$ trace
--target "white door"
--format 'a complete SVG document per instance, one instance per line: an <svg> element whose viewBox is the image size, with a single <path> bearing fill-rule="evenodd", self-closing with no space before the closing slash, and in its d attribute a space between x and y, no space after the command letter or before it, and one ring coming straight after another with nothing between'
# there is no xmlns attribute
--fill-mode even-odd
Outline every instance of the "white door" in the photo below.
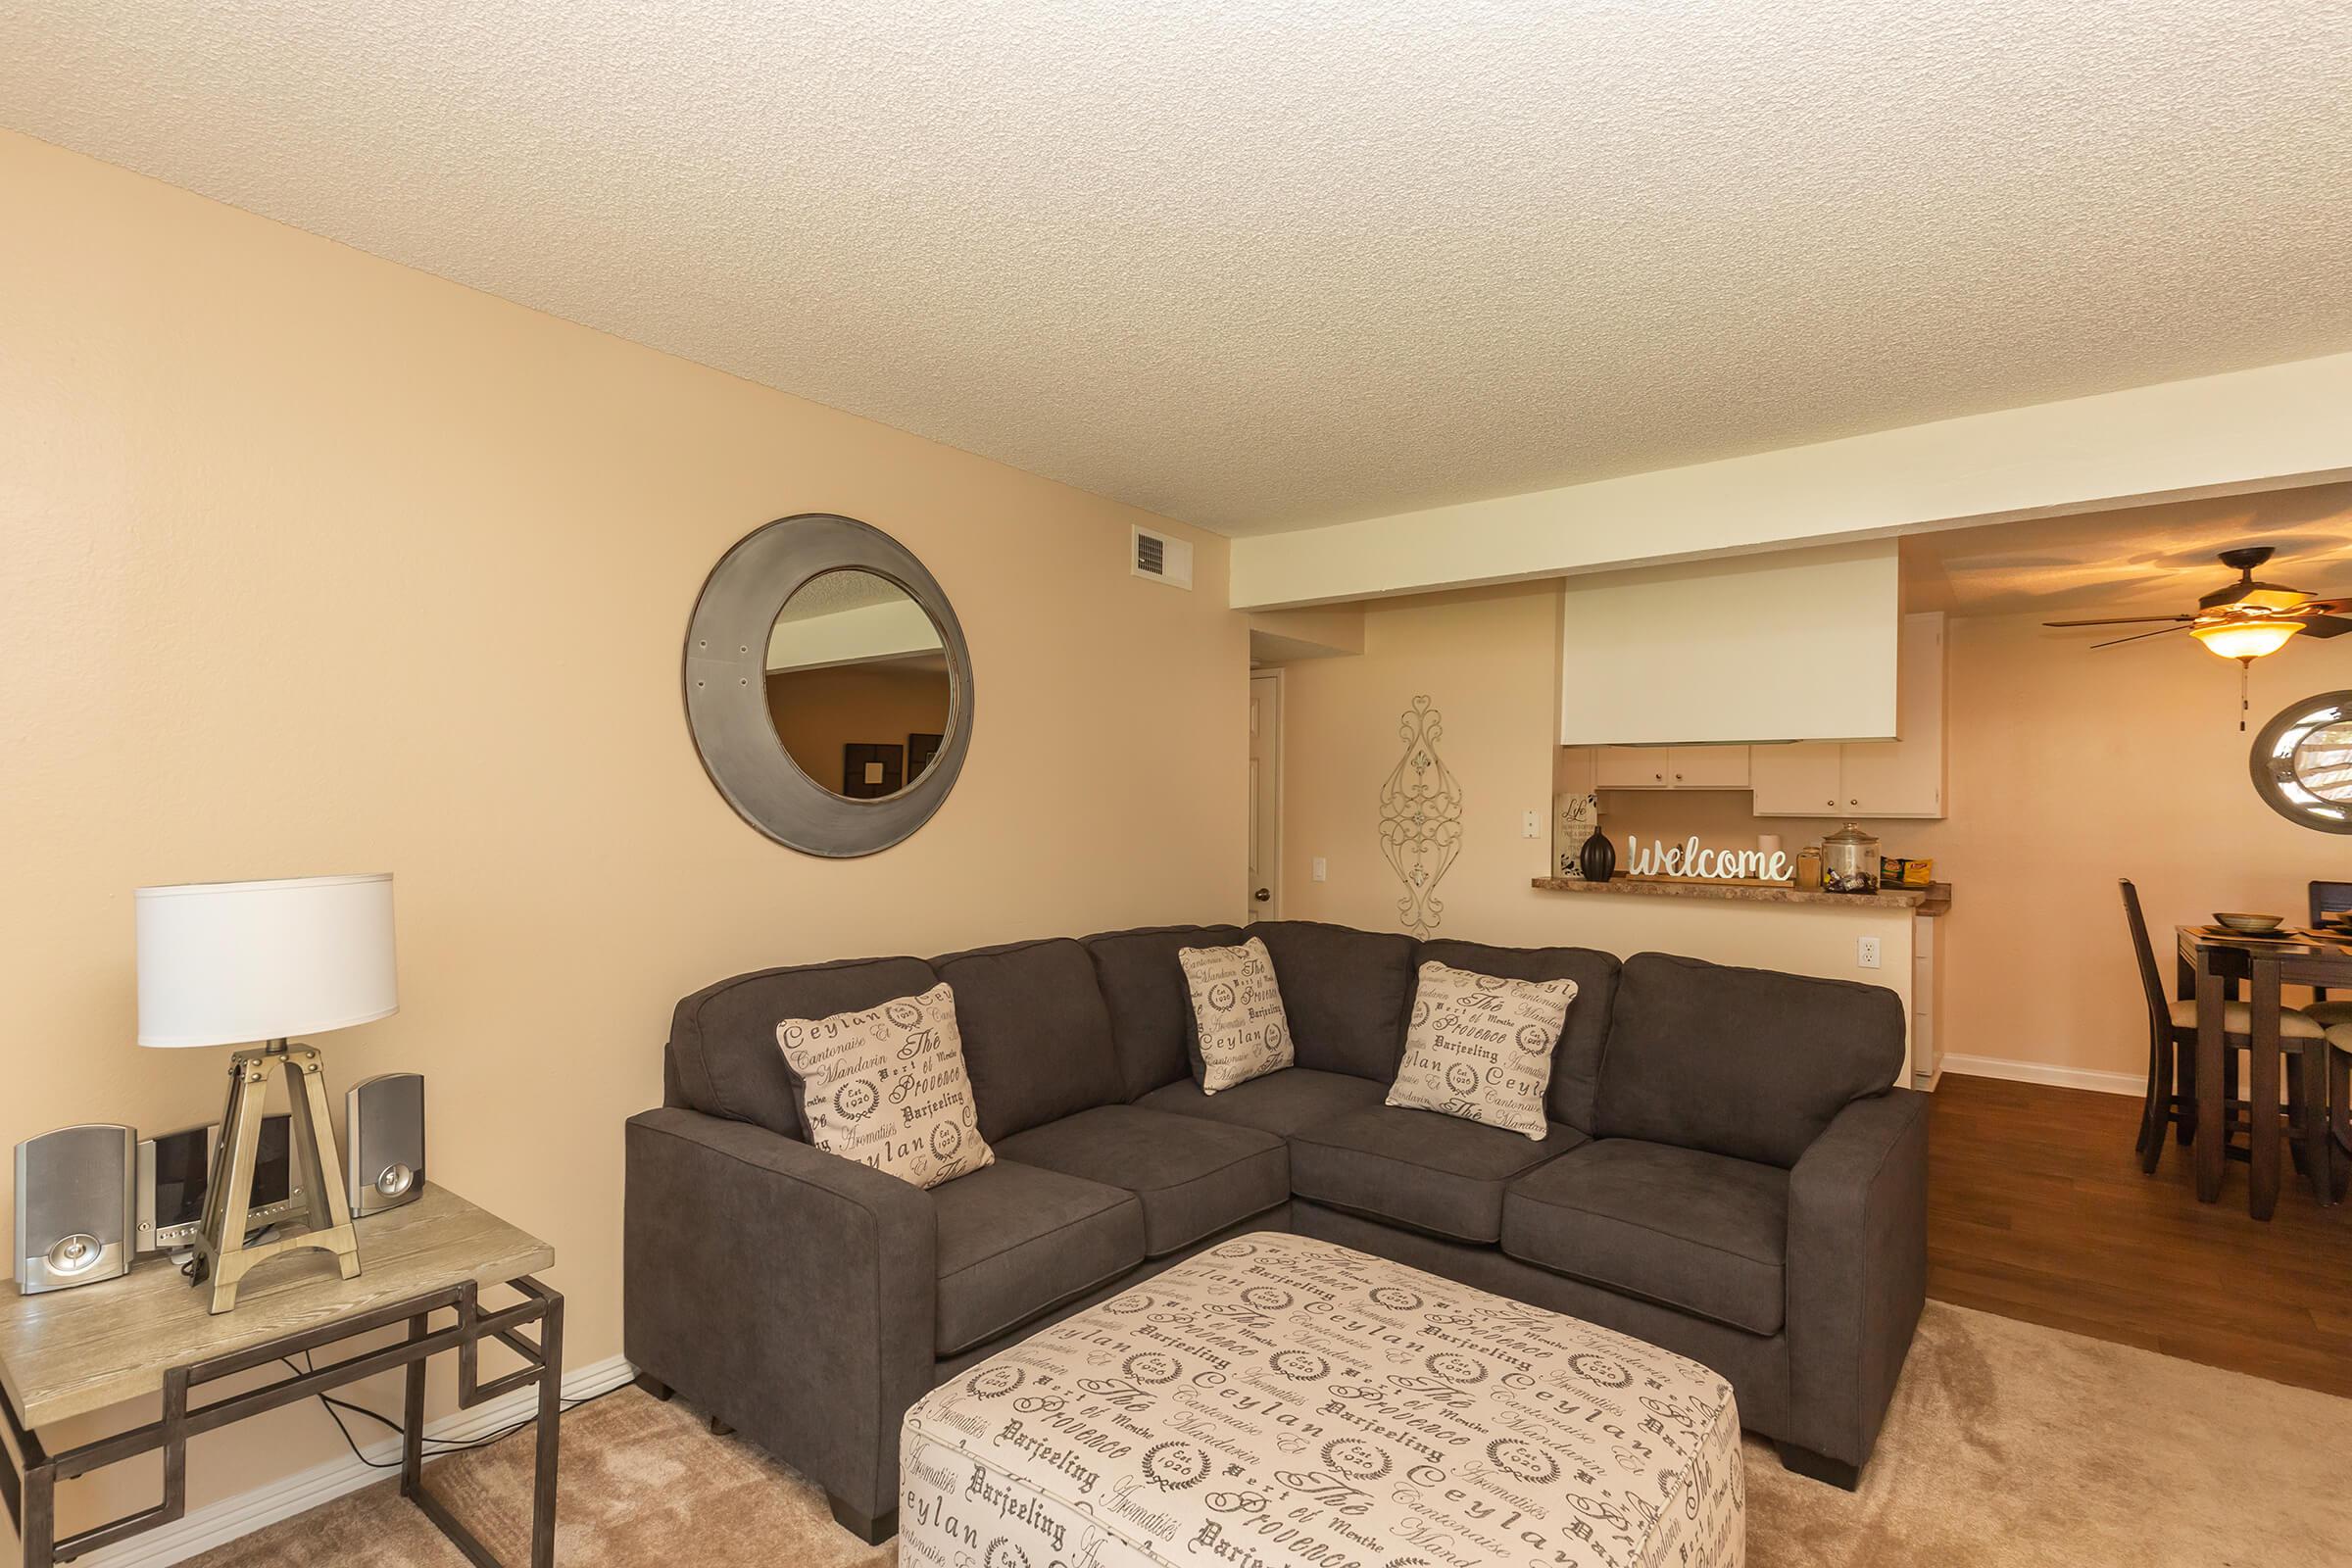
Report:
<svg viewBox="0 0 2352 1568"><path fill-rule="evenodd" d="M1252 674L1250 684L1249 730L1249 879L1241 921L1274 917L1279 911L1281 679L1278 673Z"/></svg>

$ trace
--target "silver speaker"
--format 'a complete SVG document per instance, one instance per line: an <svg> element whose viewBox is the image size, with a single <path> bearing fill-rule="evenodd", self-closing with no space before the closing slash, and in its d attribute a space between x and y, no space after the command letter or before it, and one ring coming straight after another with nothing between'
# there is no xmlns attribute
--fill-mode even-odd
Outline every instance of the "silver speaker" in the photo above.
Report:
<svg viewBox="0 0 2352 1568"><path fill-rule="evenodd" d="M378 1075L355 1085L347 1094L348 1185L353 1218L364 1218L415 1200L421 1193L425 1178L424 1081L420 1075L403 1072Z"/></svg>
<svg viewBox="0 0 2352 1568"><path fill-rule="evenodd" d="M87 1124L49 1132L16 1146L15 1192L15 1276L21 1293L30 1295L111 1280L128 1272L133 1253L134 1129L114 1124Z"/></svg>

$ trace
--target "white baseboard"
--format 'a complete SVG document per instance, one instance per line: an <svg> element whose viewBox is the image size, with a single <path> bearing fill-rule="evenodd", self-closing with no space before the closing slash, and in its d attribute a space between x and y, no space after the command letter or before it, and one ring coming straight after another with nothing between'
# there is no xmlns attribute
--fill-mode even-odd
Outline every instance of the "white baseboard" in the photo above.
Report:
<svg viewBox="0 0 2352 1568"><path fill-rule="evenodd" d="M2130 1073L2070 1067L1987 1057L1945 1054L1940 1061L1941 1072L2039 1084L2140 1098L2146 1089L2144 1077Z"/></svg>
<svg viewBox="0 0 2352 1568"><path fill-rule="evenodd" d="M395 1475L394 1471L372 1468L347 1451L338 1458L260 1488L191 1510L182 1519L81 1559L95 1568L169 1568L204 1551ZM524 1387L468 1410L455 1412L426 1425L427 1438L465 1443L529 1419L536 1410L537 1390ZM593 1365L567 1371L562 1383L566 1401L589 1398L630 1381L636 1371L624 1357L616 1356ZM399 1439L389 1437L362 1450L378 1464L399 1457Z"/></svg>

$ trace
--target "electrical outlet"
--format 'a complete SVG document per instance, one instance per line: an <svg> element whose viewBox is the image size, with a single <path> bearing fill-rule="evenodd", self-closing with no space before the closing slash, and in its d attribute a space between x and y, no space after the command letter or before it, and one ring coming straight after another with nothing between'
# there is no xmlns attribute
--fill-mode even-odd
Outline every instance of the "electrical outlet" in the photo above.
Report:
<svg viewBox="0 0 2352 1568"><path fill-rule="evenodd" d="M1320 883L1327 881L1327 859L1321 857L1317 857L1312 858L1311 871L1311 880Z"/></svg>
<svg viewBox="0 0 2352 1568"><path fill-rule="evenodd" d="M1539 811L1532 809L1523 812L1523 838L1534 839L1540 837L1542 817Z"/></svg>
<svg viewBox="0 0 2352 1568"><path fill-rule="evenodd" d="M1882 966L1881 952L1881 939L1874 937L1863 937L1858 939L1857 950L1857 961L1860 968L1877 969Z"/></svg>

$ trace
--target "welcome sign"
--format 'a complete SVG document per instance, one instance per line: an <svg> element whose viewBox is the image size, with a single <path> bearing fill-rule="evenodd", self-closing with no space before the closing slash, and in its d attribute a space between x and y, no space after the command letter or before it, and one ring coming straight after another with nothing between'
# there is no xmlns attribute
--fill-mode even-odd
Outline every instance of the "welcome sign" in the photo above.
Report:
<svg viewBox="0 0 2352 1568"><path fill-rule="evenodd" d="M1695 834L1681 844L1669 845L1655 842L1644 847L1637 836L1628 836L1626 874L1630 877L1673 877L1707 880L1787 882L1793 878L1793 865L1784 851L1703 849Z"/></svg>

